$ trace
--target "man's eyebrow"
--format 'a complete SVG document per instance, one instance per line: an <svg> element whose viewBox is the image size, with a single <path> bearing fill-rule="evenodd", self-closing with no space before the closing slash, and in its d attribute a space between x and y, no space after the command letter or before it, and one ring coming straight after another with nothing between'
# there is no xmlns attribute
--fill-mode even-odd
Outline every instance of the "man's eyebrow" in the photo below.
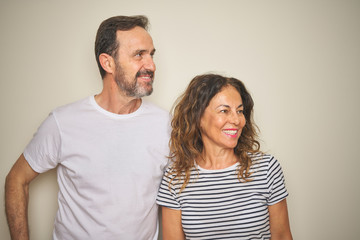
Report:
<svg viewBox="0 0 360 240"><path fill-rule="evenodd" d="M136 54L142 53L140 54L145 53L149 52L148 50L143 49L139 49L134 52ZM150 51L150 54L151 55L153 55L155 53L156 49L152 49L154 50Z"/></svg>
<svg viewBox="0 0 360 240"><path fill-rule="evenodd" d="M138 49L133 52L137 54L139 53L143 53L148 51L143 49L142 49Z"/></svg>

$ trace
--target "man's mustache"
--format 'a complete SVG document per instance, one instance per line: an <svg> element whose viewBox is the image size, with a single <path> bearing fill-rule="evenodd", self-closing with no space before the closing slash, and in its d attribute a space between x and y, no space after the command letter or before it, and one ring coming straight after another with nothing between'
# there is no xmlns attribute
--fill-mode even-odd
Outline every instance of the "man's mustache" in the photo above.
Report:
<svg viewBox="0 0 360 240"><path fill-rule="evenodd" d="M152 80L154 76L154 72L152 71L147 70L145 71L141 71L137 72L136 77L139 77L145 75L149 75Z"/></svg>

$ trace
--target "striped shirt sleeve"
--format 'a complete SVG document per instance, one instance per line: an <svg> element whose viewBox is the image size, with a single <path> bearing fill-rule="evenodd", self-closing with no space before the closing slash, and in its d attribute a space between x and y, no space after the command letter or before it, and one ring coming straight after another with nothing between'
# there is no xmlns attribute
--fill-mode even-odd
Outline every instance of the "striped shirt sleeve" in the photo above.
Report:
<svg viewBox="0 0 360 240"><path fill-rule="evenodd" d="M175 188L172 181L171 180L174 176L170 174L170 168L171 170L170 166L165 172L162 180L160 186L157 197L156 203L161 206L168 207L168 208L180 210L181 206L176 193Z"/></svg>
<svg viewBox="0 0 360 240"><path fill-rule="evenodd" d="M272 156L269 162L269 167L267 175L267 182L269 194L268 196L267 203L269 205L273 205L279 202L284 199L288 196L288 193L285 186L285 181L283 172L281 167L278 161L273 157Z"/></svg>

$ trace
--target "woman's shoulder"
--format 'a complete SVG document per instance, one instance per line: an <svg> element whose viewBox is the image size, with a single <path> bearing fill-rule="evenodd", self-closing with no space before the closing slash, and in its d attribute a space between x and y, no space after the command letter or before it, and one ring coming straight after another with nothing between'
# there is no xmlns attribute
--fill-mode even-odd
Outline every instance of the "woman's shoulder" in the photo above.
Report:
<svg viewBox="0 0 360 240"><path fill-rule="evenodd" d="M169 178L174 178L178 175L179 175L177 170L175 162L171 161L168 165L165 170L165 172L164 176L167 176Z"/></svg>
<svg viewBox="0 0 360 240"><path fill-rule="evenodd" d="M163 175L169 176L167 177L174 175L175 175L175 169L174 162L170 162L167 166L164 173L166 173Z"/></svg>
<svg viewBox="0 0 360 240"><path fill-rule="evenodd" d="M254 160L261 161L269 161L273 159L274 159L276 158L272 155L267 153L261 152L255 152L253 153L248 153L248 155L254 162Z"/></svg>
<svg viewBox="0 0 360 240"><path fill-rule="evenodd" d="M263 166L265 165L270 166L276 164L276 165L280 163L278 161L272 154L260 152L256 152L254 153L248 153L252 161L252 165L257 166Z"/></svg>
<svg viewBox="0 0 360 240"><path fill-rule="evenodd" d="M185 171L182 171L178 170L178 169L175 162L170 162L165 170L164 175L164 177L168 178L169 180L173 180L182 181L185 175ZM190 177L194 175L194 171L196 173L198 173L198 171L194 165L190 170Z"/></svg>

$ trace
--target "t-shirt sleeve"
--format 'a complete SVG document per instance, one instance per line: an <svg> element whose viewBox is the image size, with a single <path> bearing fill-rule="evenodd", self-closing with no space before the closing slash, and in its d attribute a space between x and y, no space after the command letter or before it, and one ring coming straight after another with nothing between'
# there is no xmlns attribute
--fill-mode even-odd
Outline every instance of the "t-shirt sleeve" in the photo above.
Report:
<svg viewBox="0 0 360 240"><path fill-rule="evenodd" d="M180 210L181 208L175 189L175 188L172 181L170 184L170 177L169 170L166 170L164 174L163 178L161 182L156 201L157 204L161 206L168 207L168 208Z"/></svg>
<svg viewBox="0 0 360 240"><path fill-rule="evenodd" d="M285 186L285 181L283 172L279 162L273 157L272 156L269 162L269 168L267 176L268 186L269 196L268 194L267 204L269 205L273 205L279 202L284 199L289 195Z"/></svg>
<svg viewBox="0 0 360 240"><path fill-rule="evenodd" d="M37 131L34 135L32 139L26 147L24 151L24 156L27 161L33 170L39 173L42 173L54 168L57 166L60 157L60 153L61 139L59 129L55 119L54 114L51 113L40 126Z"/></svg>

